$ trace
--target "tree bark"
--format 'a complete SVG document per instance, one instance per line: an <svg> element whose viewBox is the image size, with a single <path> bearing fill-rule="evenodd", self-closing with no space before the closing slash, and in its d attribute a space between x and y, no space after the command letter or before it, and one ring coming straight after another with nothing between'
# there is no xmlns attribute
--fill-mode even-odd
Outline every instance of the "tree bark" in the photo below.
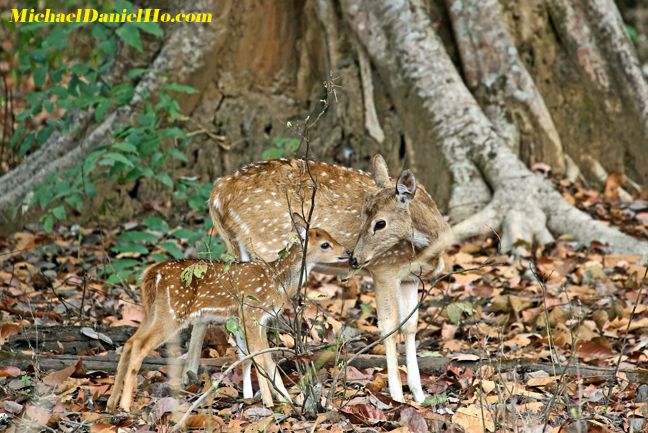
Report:
<svg viewBox="0 0 648 433"><path fill-rule="evenodd" d="M404 119L412 108L424 110L423 127L432 131L453 173L463 173L454 166L474 164L476 174L495 190L492 201L485 209L455 226L455 234L460 238L474 233L477 226L486 231L503 226L502 249L511 250L520 240L530 245L533 241L546 242L552 238L547 227L556 234L573 233L584 243L602 239L608 242L615 252L625 254L639 254L648 261L648 243L642 242L611 228L569 205L547 180L531 172L498 134L472 95L467 89L418 1L395 1L385 2L358 0L342 0L343 9L352 29L365 46L383 80L389 84L390 95Z"/></svg>
<svg viewBox="0 0 648 433"><path fill-rule="evenodd" d="M381 152L394 172L406 163L416 168L416 176L449 214L460 238L502 229L502 248L552 240L554 236L569 232L585 243L594 240L609 242L613 252L648 255L646 244L623 234L568 205L546 179L527 169L534 162L548 162L555 171L574 179L582 175L590 181L601 182L612 169L626 172L629 192L639 192L648 181L648 90L613 0L410 0L383 1L351 0L213 2L203 0L195 8L210 11L217 2L216 21L210 26L182 26L173 32L153 64L152 72L137 88L153 92L164 83L163 71L200 89L200 94L182 98L182 105L194 126L199 125L189 150L189 161L172 167L178 175L197 176L206 183L244 163L258 159L274 137L295 135L286 122L297 123L322 109L320 99L327 94L321 83L332 80L335 90L328 113L310 133L312 157L367 169L372 154ZM135 100L99 125L84 127L75 137L55 138L14 172L0 179L0 210L4 209L50 173L78 162L85 154L110 136L113 126L128 121L138 108ZM139 188L134 202L160 198L162 190ZM214 135L226 137L226 149L213 142ZM92 117L81 112L79 124Z"/></svg>

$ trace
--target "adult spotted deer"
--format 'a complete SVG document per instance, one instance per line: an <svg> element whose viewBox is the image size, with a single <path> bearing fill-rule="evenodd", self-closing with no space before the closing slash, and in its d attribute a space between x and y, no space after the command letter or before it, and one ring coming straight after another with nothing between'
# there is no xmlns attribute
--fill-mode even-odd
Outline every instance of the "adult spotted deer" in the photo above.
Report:
<svg viewBox="0 0 648 433"><path fill-rule="evenodd" d="M240 258L259 257L265 260L275 260L291 229L290 208L303 210L304 214L309 213L314 180L317 186L311 224L323 228L348 249L354 251L349 264L368 270L375 283L378 322L382 335L388 335L417 306L419 277L438 272L443 265L440 257L449 243L450 229L440 214L434 201L423 187L418 187L414 176L410 170L403 171L395 183L389 178L386 163L379 154L373 158L373 177L363 172L325 163L283 159L253 163L216 182L210 198L210 213L215 226L230 251ZM424 401L416 354L415 337L418 315L416 311L401 329L405 339L408 384L416 402ZM395 336L385 338L389 386L391 397L400 402L404 399L399 373ZM205 328L201 325L194 328L186 370L196 372L198 365L198 357ZM348 267L326 265L316 267L317 271L347 273Z"/></svg>
<svg viewBox="0 0 648 433"><path fill-rule="evenodd" d="M308 273L316 263L340 263L348 261L348 254L343 246L322 229L312 228L307 231L307 224L300 215L294 213L293 218L303 241L294 243L281 258L269 263L260 261L227 265L219 262L193 259L168 261L151 266L144 271L141 288L145 314L145 318L137 331L125 344L119 363L113 391L108 403L109 408L115 408L118 398L122 409L128 411L131 405L138 371L145 356L188 324L211 322L223 323L233 317L238 317L243 335L237 335L239 348L242 356L259 352L268 347L265 325L269 318L290 304L289 300L297 293L301 271ZM269 378L280 400L287 401L290 397L283 383L270 353L263 353L253 358L257 369L257 375L264 405L273 406L273 401ZM252 398L251 371L251 361L243 362L244 398ZM305 259L303 245L307 235L308 243ZM188 272L191 278L183 277L183 272Z"/></svg>

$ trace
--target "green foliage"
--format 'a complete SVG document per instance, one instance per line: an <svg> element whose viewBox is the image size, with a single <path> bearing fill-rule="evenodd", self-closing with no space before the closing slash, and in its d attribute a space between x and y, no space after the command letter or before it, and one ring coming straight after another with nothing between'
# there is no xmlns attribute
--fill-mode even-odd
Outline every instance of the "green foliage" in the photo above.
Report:
<svg viewBox="0 0 648 433"><path fill-rule="evenodd" d="M459 324L464 313L468 315L472 315L475 311L473 304L467 301L462 301L460 302L456 302L447 306L447 310L448 317L453 324Z"/></svg>
<svg viewBox="0 0 648 433"><path fill-rule="evenodd" d="M191 285L194 276L200 280L206 272L208 268L206 264L202 263L196 263L187 267L182 271L181 276L181 280L183 284L187 287Z"/></svg>
<svg viewBox="0 0 648 433"><path fill-rule="evenodd" d="M630 25L626 24L625 23L625 28L628 35L632 42L636 45L638 42L639 38L639 34L636 28Z"/></svg>
<svg viewBox="0 0 648 433"><path fill-rule="evenodd" d="M228 272L232 264L236 262L236 257L235 257L230 253L225 253L225 252L220 255L220 259L224 265L224 272Z"/></svg>
<svg viewBox="0 0 648 433"><path fill-rule="evenodd" d="M430 396L427 397L421 405L424 407L434 407L443 405L447 403L448 403L448 398L446 393L441 393L443 394L438 394Z"/></svg>
<svg viewBox="0 0 648 433"><path fill-rule="evenodd" d="M273 146L267 149L262 152L261 158L265 160L285 157L292 156L296 153L300 146L300 140L295 138L283 137L275 137L272 142Z"/></svg>
<svg viewBox="0 0 648 433"><path fill-rule="evenodd" d="M135 68L113 82L109 79L120 45L143 51L143 33L157 37L163 36L162 28L154 23L116 23L24 24L2 23L14 27L16 50L13 54L16 66L12 71L16 82L23 83L33 80L35 88L25 98L26 108L17 115L17 124L10 142L19 160L38 149L52 136L66 136L74 134L74 113L91 111L96 122L102 122L116 109L130 103L135 95L138 80L147 73L147 69ZM187 207L205 216L211 185L175 175L171 169L173 162L189 162L185 152L192 139L183 128L184 119L176 95L197 93L192 87L177 83L168 83L153 99L142 93L142 110L132 122L113 131L111 139L93 151L70 170L54 174L23 199L22 207L42 211L41 224L48 233L74 213L80 213L97 194L97 183L108 184L129 190L140 181L159 182L173 197L175 205ZM173 258L184 258L186 250L208 259L217 258L225 249L220 241L208 235L211 223L207 217L201 227L178 226L171 229L166 221L159 217L147 217L136 227L119 234L110 249L112 257L102 272L109 284L119 284L129 279L149 262ZM83 5L104 10L136 10L131 2L123 0L104 1L92 0ZM74 0L59 0L59 4L47 4L58 10L70 10L79 7ZM36 1L26 1L23 6L38 8ZM110 205L105 200L102 206Z"/></svg>
<svg viewBox="0 0 648 433"><path fill-rule="evenodd" d="M239 325L238 320L238 319L234 317L230 318L226 321L225 326L226 330L232 334L236 334L240 332L241 329Z"/></svg>

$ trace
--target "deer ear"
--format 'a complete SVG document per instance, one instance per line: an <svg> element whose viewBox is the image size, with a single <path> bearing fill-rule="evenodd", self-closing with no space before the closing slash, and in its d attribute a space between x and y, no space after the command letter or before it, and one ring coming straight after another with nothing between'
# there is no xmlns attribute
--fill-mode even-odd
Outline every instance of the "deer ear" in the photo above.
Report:
<svg viewBox="0 0 648 433"><path fill-rule="evenodd" d="M378 187L382 188L386 188L390 186L390 182L389 178L388 169L384 159L380 154L376 154L372 159L372 165L373 177L375 182Z"/></svg>
<svg viewBox="0 0 648 433"><path fill-rule="evenodd" d="M414 174L409 170L404 170L399 177L396 186L396 197L400 203L404 204L408 204L413 198L416 192L417 184Z"/></svg>
<svg viewBox="0 0 648 433"><path fill-rule="evenodd" d="M305 235L307 228L308 225L305 219L299 213L293 212L292 217L293 222L295 227L301 236Z"/></svg>

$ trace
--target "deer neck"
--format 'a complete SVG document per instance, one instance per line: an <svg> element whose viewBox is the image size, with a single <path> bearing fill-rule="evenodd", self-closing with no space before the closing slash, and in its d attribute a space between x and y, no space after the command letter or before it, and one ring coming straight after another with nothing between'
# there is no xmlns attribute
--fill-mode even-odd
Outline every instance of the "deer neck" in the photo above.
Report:
<svg viewBox="0 0 648 433"><path fill-rule="evenodd" d="M302 270L303 256L302 246L298 243L294 243L289 249L284 257L279 259L273 264L275 280L282 288L287 298L292 298L297 292L299 288L300 276L300 271ZM307 258L303 275L301 279L301 284L305 283L307 276L316 264L311 262Z"/></svg>

